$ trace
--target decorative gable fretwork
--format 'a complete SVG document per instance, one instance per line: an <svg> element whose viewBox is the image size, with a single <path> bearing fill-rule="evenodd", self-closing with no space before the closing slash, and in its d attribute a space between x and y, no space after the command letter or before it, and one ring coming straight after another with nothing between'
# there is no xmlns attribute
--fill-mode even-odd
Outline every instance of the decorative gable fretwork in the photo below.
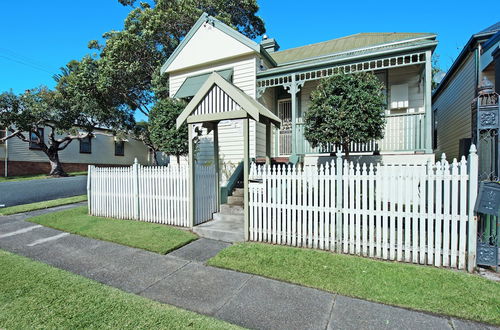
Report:
<svg viewBox="0 0 500 330"><path fill-rule="evenodd" d="M290 84L294 80L302 83L306 81L315 80L330 76L341 72L350 73L366 71L372 71L397 67L419 64L425 63L426 59L425 52L416 53L394 56L345 64L340 64L306 71L284 74L278 74L275 76L271 76L257 79L257 86L260 95L264 92L266 88L280 86L285 86Z"/></svg>
<svg viewBox="0 0 500 330"><path fill-rule="evenodd" d="M200 115L217 113L233 111L237 110L241 110L241 106L237 103L218 86L214 85L211 90L207 93L206 97L198 104L194 112L194 115Z"/></svg>

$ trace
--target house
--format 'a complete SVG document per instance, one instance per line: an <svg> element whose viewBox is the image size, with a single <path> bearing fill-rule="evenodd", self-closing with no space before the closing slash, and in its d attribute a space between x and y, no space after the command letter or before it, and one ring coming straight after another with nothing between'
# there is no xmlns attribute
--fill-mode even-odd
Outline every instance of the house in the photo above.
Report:
<svg viewBox="0 0 500 330"><path fill-rule="evenodd" d="M496 86L496 93L500 92L500 53L499 49L500 41L500 22L499 22L473 35L464 47L433 94L432 99L432 107L434 115L434 145L437 154L445 153L450 158L466 155L474 133L473 116L471 109L471 104L478 94L478 85L487 81ZM481 149L478 144L478 152L480 160L486 158L481 153Z"/></svg>
<svg viewBox="0 0 500 330"><path fill-rule="evenodd" d="M352 155L377 157L386 162L407 157L409 162L424 163L434 159L432 148L431 80L431 55L437 44L435 33L361 33L310 45L280 51L276 39L264 37L260 44L250 39L207 14L203 14L195 24L162 68L162 73L169 75L170 97L191 100L213 71L252 98L257 100L281 120L281 127L272 129L271 155L275 161L315 163L332 156L337 150L333 145L314 149L304 138L304 125L303 116L309 107L310 95L322 78L343 71L347 73L365 71L373 72L386 86L385 92L387 100L385 137L380 141L352 145ZM223 120L218 123L219 150L221 163L222 184L228 180L237 165L242 161L243 155L242 145L243 141L241 120ZM252 121L250 125L250 157L258 159L266 156L266 125ZM203 133L199 138L197 162L213 162L213 136ZM215 89L211 97L214 102L231 102Z"/></svg>
<svg viewBox="0 0 500 330"><path fill-rule="evenodd" d="M94 132L95 137L72 141L65 149L59 152L60 159L66 172L86 171L89 164L106 166L131 165L136 157L141 164L152 164L152 157L146 146L142 142L132 138L120 139L112 135L112 133L104 129L99 129ZM20 175L43 174L49 173L50 167L47 156L42 152L36 143L27 143L15 137L0 144L0 176L15 176ZM39 128L47 140L50 130L51 129ZM5 131L0 131L0 137L4 136Z"/></svg>

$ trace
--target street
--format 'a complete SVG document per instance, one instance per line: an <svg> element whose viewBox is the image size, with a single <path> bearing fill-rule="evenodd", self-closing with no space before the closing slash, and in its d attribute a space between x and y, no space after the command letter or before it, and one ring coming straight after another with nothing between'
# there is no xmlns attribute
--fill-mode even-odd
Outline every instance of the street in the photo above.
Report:
<svg viewBox="0 0 500 330"><path fill-rule="evenodd" d="M87 176L73 176L75 177L39 179L13 182L4 182L0 183L0 205L4 204L6 207L49 200L86 194L86 184Z"/></svg>

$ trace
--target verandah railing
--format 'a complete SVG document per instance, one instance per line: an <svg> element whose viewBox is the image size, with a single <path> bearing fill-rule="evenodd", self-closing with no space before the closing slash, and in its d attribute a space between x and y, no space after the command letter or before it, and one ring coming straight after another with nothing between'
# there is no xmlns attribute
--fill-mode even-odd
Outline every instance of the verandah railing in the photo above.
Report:
<svg viewBox="0 0 500 330"><path fill-rule="evenodd" d="M425 132L424 122L425 118L425 113L407 113L405 114L394 114L386 116L386 124L384 132L384 138L378 141L372 141L368 143L351 143L351 152L398 151L408 151L425 150L424 140ZM309 142L304 137L304 123L299 122L296 126L297 131L298 149L298 154L310 154L333 153L337 151L336 145L319 146L314 149ZM280 143L286 142L283 137L280 137ZM281 147L280 150L288 150ZM291 130L290 132L290 142L291 140Z"/></svg>
<svg viewBox="0 0 500 330"><path fill-rule="evenodd" d="M293 166L251 166L251 178L258 181L250 184L250 219L249 228L250 240L295 246L315 248L384 259L471 270L475 267L477 223L474 219L473 209L477 192L477 156L472 148L469 160L453 161L450 165L444 158L437 163L424 165L363 165L344 162L339 158L330 164L301 168Z"/></svg>

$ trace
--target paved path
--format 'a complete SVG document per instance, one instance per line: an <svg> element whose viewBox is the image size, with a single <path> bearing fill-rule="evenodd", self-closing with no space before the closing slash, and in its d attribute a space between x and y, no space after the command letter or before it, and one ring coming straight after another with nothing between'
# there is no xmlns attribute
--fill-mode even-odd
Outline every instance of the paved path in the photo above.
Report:
<svg viewBox="0 0 500 330"><path fill-rule="evenodd" d="M10 182L0 182L0 205L3 204L7 207L12 206L49 200L54 199L86 194L86 186L87 176L74 176L74 177L39 179Z"/></svg>
<svg viewBox="0 0 500 330"><path fill-rule="evenodd" d="M206 266L204 262L229 245L215 240L200 239L167 255L161 255L115 244L65 233L24 221L28 216L42 214L51 211L45 210L0 218L0 248L82 275L108 285L152 299L211 316L249 328L262 329L486 329L490 328L480 324L427 314L346 297L243 273ZM66 209L73 206L64 206L55 209Z"/></svg>

